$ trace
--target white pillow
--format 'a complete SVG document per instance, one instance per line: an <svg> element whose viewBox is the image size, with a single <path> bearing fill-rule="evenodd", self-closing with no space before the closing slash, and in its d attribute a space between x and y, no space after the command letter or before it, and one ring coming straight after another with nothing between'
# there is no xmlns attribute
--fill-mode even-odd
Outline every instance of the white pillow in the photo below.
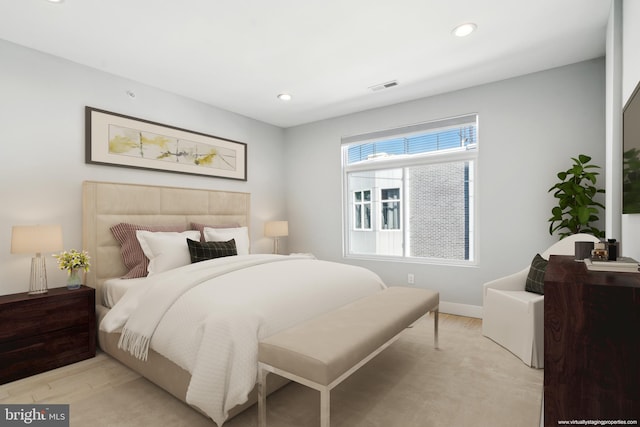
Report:
<svg viewBox="0 0 640 427"><path fill-rule="evenodd" d="M225 242L235 238L236 249L238 255L249 255L249 250L250 242L248 234L248 227L222 228L218 228L204 227L204 233L205 241Z"/></svg>
<svg viewBox="0 0 640 427"><path fill-rule="evenodd" d="M136 236L145 255L149 259L148 276L186 265L191 263L190 255L187 243L187 238L194 240L199 241L201 233L197 230L193 230L182 232L153 232L142 230L136 230Z"/></svg>

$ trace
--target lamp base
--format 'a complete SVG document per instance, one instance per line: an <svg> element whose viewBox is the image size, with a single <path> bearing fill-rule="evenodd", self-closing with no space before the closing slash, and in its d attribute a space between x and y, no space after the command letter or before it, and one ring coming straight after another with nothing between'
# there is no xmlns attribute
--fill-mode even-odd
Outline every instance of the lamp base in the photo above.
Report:
<svg viewBox="0 0 640 427"><path fill-rule="evenodd" d="M31 295L43 294L48 292L46 271L46 267L45 258L38 254L31 259L31 266L30 285L28 294Z"/></svg>

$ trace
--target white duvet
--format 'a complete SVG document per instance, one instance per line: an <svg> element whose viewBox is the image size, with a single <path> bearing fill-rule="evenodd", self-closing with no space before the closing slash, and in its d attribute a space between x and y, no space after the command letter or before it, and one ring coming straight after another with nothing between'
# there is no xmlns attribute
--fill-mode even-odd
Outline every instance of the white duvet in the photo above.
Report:
<svg viewBox="0 0 640 427"><path fill-rule="evenodd" d="M192 378L188 388L186 401L207 413L220 427L227 418L229 409L246 401L256 382L257 370L257 350L259 340L293 325L378 291L385 287L380 278L372 272L359 267L317 260L309 256L243 255L201 262L152 276L127 292L105 317L99 328L107 332L124 332L120 347L144 361L148 346L189 372Z"/></svg>

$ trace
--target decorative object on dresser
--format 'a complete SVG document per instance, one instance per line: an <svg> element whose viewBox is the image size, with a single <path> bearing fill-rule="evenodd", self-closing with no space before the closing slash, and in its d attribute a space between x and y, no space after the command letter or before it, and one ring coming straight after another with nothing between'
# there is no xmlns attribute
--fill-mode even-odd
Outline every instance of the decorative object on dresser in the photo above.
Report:
<svg viewBox="0 0 640 427"><path fill-rule="evenodd" d="M78 289L83 283L83 279L81 269L85 272L89 270L90 264L90 259L89 254L85 251L80 252L72 248L70 251L65 251L61 253L52 255L58 260L58 266L60 270L68 270L67 289Z"/></svg>
<svg viewBox="0 0 640 427"><path fill-rule="evenodd" d="M607 261L608 257L608 254L606 248L606 244L601 241L594 244L594 249L592 250L590 259L592 260L603 261Z"/></svg>
<svg viewBox="0 0 640 427"><path fill-rule="evenodd" d="M595 246L595 242L590 240L588 241L575 241L575 261L583 261L590 258L593 250Z"/></svg>
<svg viewBox="0 0 640 427"><path fill-rule="evenodd" d="M637 261L629 257L618 257L616 261L601 261L589 259L584 260L585 264L589 270L594 271L626 272L631 273L639 273L639 265Z"/></svg>
<svg viewBox="0 0 640 427"><path fill-rule="evenodd" d="M274 248L273 253L278 255L279 251L279 238L282 237L288 236L288 221L271 221L265 223L264 233L266 237L274 237Z"/></svg>
<svg viewBox="0 0 640 427"><path fill-rule="evenodd" d="M95 290L84 286L79 289L69 290L64 287L50 289L48 293L34 296L24 293L0 296L0 385L5 383L96 356Z"/></svg>
<svg viewBox="0 0 640 427"><path fill-rule="evenodd" d="M561 421L582 420L617 420L637 422L640 418L640 314L640 275L632 273L589 271L584 264L574 262L573 257L551 256L545 278L544 327L544 426L558 426Z"/></svg>
<svg viewBox="0 0 640 427"><path fill-rule="evenodd" d="M60 225L35 225L31 226L12 226L11 253L18 254L26 253L35 254L31 261L31 269L29 291L31 295L46 293L48 288L46 270L46 263L42 253L49 253L62 250L63 246L62 239L62 230Z"/></svg>

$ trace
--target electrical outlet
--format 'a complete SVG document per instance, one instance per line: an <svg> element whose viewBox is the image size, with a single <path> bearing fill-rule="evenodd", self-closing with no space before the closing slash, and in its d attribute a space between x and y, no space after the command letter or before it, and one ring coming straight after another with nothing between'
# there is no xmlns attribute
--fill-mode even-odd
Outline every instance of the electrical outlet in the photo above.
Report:
<svg viewBox="0 0 640 427"><path fill-rule="evenodd" d="M414 274L409 273L407 278L408 284L413 284L415 283L415 279Z"/></svg>

